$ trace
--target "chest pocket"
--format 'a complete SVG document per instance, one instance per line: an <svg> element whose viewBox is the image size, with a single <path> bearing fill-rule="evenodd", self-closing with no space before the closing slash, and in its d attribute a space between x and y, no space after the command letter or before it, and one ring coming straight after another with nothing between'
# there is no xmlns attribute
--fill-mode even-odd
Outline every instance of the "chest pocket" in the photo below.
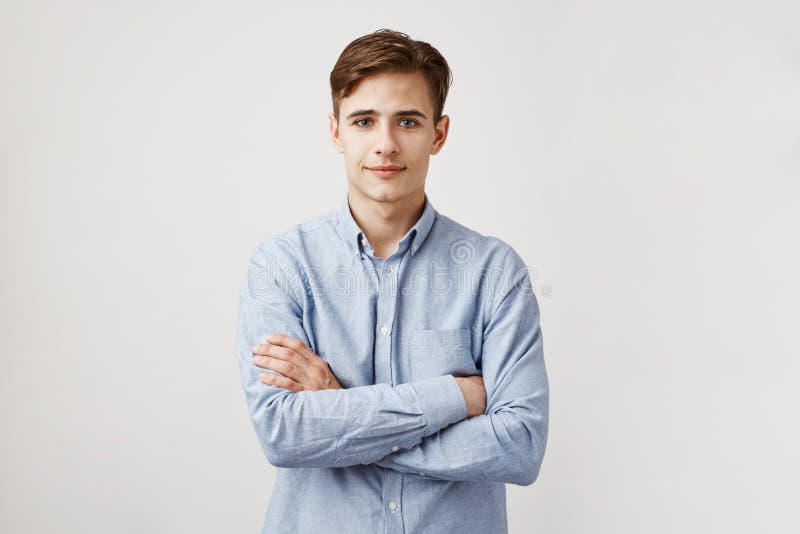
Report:
<svg viewBox="0 0 800 534"><path fill-rule="evenodd" d="M409 345L412 380L418 380L448 374L455 376L468 376L481 374L477 369L472 355L471 344L471 331L467 329L417 329L412 332Z"/></svg>

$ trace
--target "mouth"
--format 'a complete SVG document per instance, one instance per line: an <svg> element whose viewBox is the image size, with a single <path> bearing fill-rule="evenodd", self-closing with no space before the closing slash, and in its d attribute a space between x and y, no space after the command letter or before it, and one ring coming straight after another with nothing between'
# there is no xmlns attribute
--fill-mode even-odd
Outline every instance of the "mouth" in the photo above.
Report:
<svg viewBox="0 0 800 534"><path fill-rule="evenodd" d="M367 167L368 170L377 176L382 177L390 177L400 173L405 170L405 167L392 165L388 166L383 166Z"/></svg>

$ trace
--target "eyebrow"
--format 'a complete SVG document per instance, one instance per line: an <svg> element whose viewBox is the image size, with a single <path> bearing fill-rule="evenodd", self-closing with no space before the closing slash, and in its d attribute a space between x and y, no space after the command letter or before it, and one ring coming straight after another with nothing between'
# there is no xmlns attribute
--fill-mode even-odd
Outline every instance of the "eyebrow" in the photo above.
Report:
<svg viewBox="0 0 800 534"><path fill-rule="evenodd" d="M376 110L372 109L363 109L354 111L345 118L348 120L357 117L364 116L381 115ZM412 116L419 117L423 119L427 119L426 115L420 111L415 109L410 109L408 110L403 110L399 111L394 114L395 117L404 116Z"/></svg>

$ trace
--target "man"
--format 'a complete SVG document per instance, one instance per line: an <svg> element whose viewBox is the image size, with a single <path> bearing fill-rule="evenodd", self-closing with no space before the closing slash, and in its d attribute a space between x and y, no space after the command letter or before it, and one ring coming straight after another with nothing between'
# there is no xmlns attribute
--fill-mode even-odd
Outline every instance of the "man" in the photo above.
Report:
<svg viewBox="0 0 800 534"><path fill-rule="evenodd" d="M448 134L449 117L441 114L452 74L438 50L397 31L381 30L352 41L344 50L331 74L333 112L329 116L332 141L345 160L349 188L338 209L263 240L253 254L241 288L237 348L241 376L253 425L269 462L279 468L263 529L263 533L506 533L505 483L531 485L538 476L547 440L549 390L544 361L539 309L525 264L512 247L497 238L480 234L435 211L424 190L429 158L440 151Z"/></svg>

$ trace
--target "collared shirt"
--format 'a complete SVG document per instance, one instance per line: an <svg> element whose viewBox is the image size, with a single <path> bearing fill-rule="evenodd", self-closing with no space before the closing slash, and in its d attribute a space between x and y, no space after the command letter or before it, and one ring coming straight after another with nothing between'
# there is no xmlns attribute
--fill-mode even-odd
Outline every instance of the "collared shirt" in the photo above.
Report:
<svg viewBox="0 0 800 534"><path fill-rule="evenodd" d="M496 237L482 235L435 211L426 193L424 213L400 241L397 250L385 259L379 259L350 212L347 194L337 210L264 238L252 255L241 287L237 339L237 357L249 413L256 433L268 461L278 469L263 527L263 533L507 533L506 483L529 486L538 477L547 441L549 391L544 359L540 312L526 265L512 247ZM294 392L259 381L259 374L272 371L254 365L252 347L264 341L267 333L280 333L300 339L325 361L345 389ZM465 399L455 377L482 375L488 399L485 413L468 419Z"/></svg>

